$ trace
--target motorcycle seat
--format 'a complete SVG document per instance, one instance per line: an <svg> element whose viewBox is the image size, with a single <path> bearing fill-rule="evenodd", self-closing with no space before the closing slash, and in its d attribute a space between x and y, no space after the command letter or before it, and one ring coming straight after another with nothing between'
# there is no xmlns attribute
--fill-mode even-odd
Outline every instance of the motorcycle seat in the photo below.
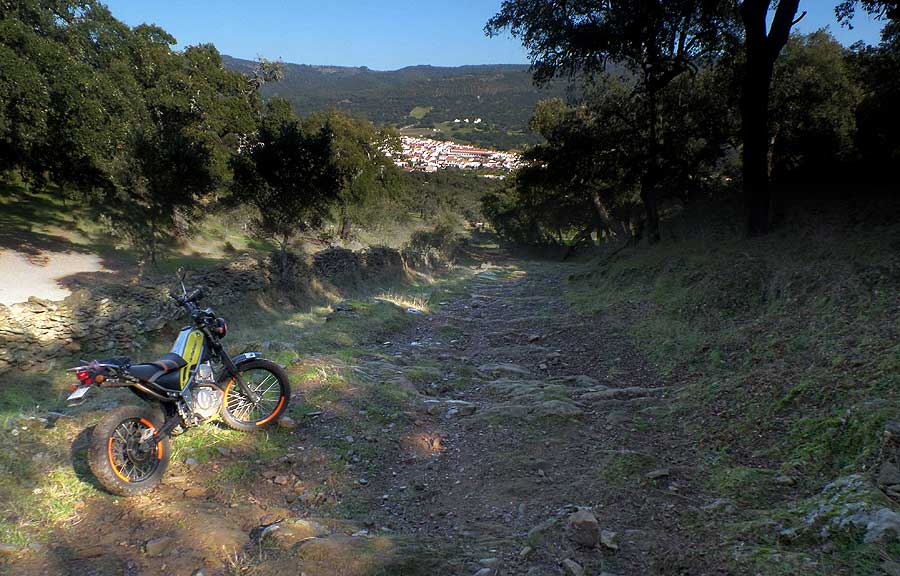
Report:
<svg viewBox="0 0 900 576"><path fill-rule="evenodd" d="M133 376L141 380L152 382L157 382L160 378L170 375L164 382L158 382L163 385L169 384L172 375L178 381L178 370L187 365L187 363L180 355L170 352L154 362L132 365L128 368L128 372Z"/></svg>

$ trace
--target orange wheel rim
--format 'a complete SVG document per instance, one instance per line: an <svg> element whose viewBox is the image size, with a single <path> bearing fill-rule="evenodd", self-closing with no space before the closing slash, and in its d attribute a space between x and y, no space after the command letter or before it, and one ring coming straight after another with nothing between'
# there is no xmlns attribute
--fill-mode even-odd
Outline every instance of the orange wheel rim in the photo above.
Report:
<svg viewBox="0 0 900 576"><path fill-rule="evenodd" d="M115 462L113 455L113 439L114 438L110 437L108 443L108 456L111 467L114 472L118 478L127 483L130 483L130 480L121 473L118 468Z"/></svg>
<svg viewBox="0 0 900 576"><path fill-rule="evenodd" d="M114 449L114 436L110 436L107 445L107 453L109 462L112 469L116 476L124 482L129 483L133 482L120 469L116 463L115 458L113 453ZM161 461L164 455L163 443L160 441L156 441L156 456L158 461ZM155 426L151 422L141 417L138 421L152 431L155 437L157 433Z"/></svg>
<svg viewBox="0 0 900 576"><path fill-rule="evenodd" d="M279 412L284 402L284 396L282 395L278 404L273 412L269 416L262 420L256 422L256 426L260 426L265 424L273 419Z"/></svg>
<svg viewBox="0 0 900 576"><path fill-rule="evenodd" d="M224 390L223 402L226 409L236 419L247 424L253 423L256 426L262 426L274 419L281 409L285 402L285 397L281 391L280 381L278 384L279 390L279 400L275 408L270 414L259 420L242 420L233 412L229 406L229 397L234 385L235 381L232 377L229 381ZM239 392L241 398L243 397L243 393Z"/></svg>

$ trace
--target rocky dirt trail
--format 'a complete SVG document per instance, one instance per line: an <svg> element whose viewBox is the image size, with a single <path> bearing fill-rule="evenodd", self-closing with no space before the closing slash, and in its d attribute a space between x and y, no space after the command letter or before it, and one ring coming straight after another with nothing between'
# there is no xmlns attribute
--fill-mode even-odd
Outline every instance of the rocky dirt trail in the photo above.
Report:
<svg viewBox="0 0 900 576"><path fill-rule="evenodd" d="M403 454L376 488L383 493L378 520L393 530L427 539L457 543L466 562L457 569L460 574L612 574L717 573L708 542L717 540L697 519L706 503L692 474L693 453L674 431L659 430L655 418L672 392L610 319L579 315L563 301L563 266L522 262L485 270L477 275L469 296L447 304L393 346L395 356L410 364L436 364L435 381L418 387L433 396L424 401L430 420L422 427L433 448L425 457Z"/></svg>
<svg viewBox="0 0 900 576"><path fill-rule="evenodd" d="M663 417L673 390L641 356L613 318L581 315L564 302L566 268L559 264L508 260L494 254L495 264L483 264L461 291L429 313L417 314L409 330L369 344L343 368L360 381L321 410L301 412L274 436L278 450L266 456L244 447L240 438L200 465L182 456L159 491L131 500L92 496L80 512L53 530L53 542L21 553L1 568L16 574L289 574L359 576L412 576L724 574L714 519L720 512L695 475L696 454ZM381 419L373 419L379 395L395 396L402 391L402 409ZM71 453L84 449L81 435ZM304 383L295 382L299 394L304 394Z"/></svg>

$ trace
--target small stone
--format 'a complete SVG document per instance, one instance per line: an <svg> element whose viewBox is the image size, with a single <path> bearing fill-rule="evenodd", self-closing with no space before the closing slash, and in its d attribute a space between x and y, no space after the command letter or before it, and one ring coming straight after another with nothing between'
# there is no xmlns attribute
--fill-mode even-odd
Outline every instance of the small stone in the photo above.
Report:
<svg viewBox="0 0 900 576"><path fill-rule="evenodd" d="M163 536L149 540L145 543L144 550L147 555L152 556L160 556L169 549L169 545L175 540L169 536Z"/></svg>
<svg viewBox="0 0 900 576"><path fill-rule="evenodd" d="M900 468L896 465L890 462L884 462L881 466L877 480L878 485L882 487L894 486L895 485L900 485Z"/></svg>
<svg viewBox="0 0 900 576"><path fill-rule="evenodd" d="M568 576L583 576L585 572L583 567L572 559L565 559L562 563L563 568L565 572Z"/></svg>
<svg viewBox="0 0 900 576"><path fill-rule="evenodd" d="M361 478L358 480L359 484L364 486L369 484L369 480L365 478Z"/></svg>
<svg viewBox="0 0 900 576"><path fill-rule="evenodd" d="M198 465L199 463L196 459L192 457L189 457L184 460L185 464L190 467L194 467Z"/></svg>
<svg viewBox="0 0 900 576"><path fill-rule="evenodd" d="M520 558L526 558L530 555L531 555L534 550L533 548L529 546L525 546L520 550L519 554Z"/></svg>
<svg viewBox="0 0 900 576"><path fill-rule="evenodd" d="M174 476L169 476L165 477L162 481L163 484L170 485L183 484L188 481L188 476L176 475Z"/></svg>
<svg viewBox="0 0 900 576"><path fill-rule="evenodd" d="M9 544L0 544L0 556L7 556L17 554L19 551L19 547Z"/></svg>
<svg viewBox="0 0 900 576"><path fill-rule="evenodd" d="M289 429L293 429L297 427L296 421L292 418L288 416L282 416L278 421L278 425L282 428Z"/></svg>
<svg viewBox="0 0 900 576"><path fill-rule="evenodd" d="M600 535L599 524L597 518L590 510L582 509L570 515L567 524L570 534L571 539L578 544L587 547L593 547L597 545Z"/></svg>
<svg viewBox="0 0 900 576"><path fill-rule="evenodd" d="M885 559L881 566L882 571L888 576L900 576L900 563L889 559Z"/></svg>
<svg viewBox="0 0 900 576"><path fill-rule="evenodd" d="M469 416L473 414L477 411L477 405L470 403L466 402L456 403L456 406L460 416Z"/></svg>
<svg viewBox="0 0 900 576"><path fill-rule="evenodd" d="M609 549L614 550L618 550L619 546L617 542L617 533L613 531L607 530L602 530L600 534L600 541L603 546Z"/></svg>
<svg viewBox="0 0 900 576"><path fill-rule="evenodd" d="M798 531L792 528L787 528L779 531L777 535L777 538L780 543L787 544L792 542L799 537Z"/></svg>
<svg viewBox="0 0 900 576"><path fill-rule="evenodd" d="M650 472L646 474L646 478L651 479L649 480L654 480L667 477L671 475L670 469L666 468L661 468L663 469L658 469Z"/></svg>
<svg viewBox="0 0 900 576"><path fill-rule="evenodd" d="M702 510L713 512L722 512L728 514L734 513L736 509L734 504L731 500L724 498L719 498L707 505L702 506Z"/></svg>
<svg viewBox="0 0 900 576"><path fill-rule="evenodd" d="M262 472L262 477L265 479L274 479L278 474L277 470L271 469L267 469Z"/></svg>
<svg viewBox="0 0 900 576"><path fill-rule="evenodd" d="M225 447L218 447L217 450L222 456L228 456L231 454L231 450L229 448Z"/></svg>
<svg viewBox="0 0 900 576"><path fill-rule="evenodd" d="M473 576L490 576L493 572L494 571L490 568L482 568L475 572Z"/></svg>
<svg viewBox="0 0 900 576"><path fill-rule="evenodd" d="M491 557L489 558L479 559L479 564L487 568L496 568L499 564L499 559L495 557Z"/></svg>
<svg viewBox="0 0 900 576"><path fill-rule="evenodd" d="M884 440L885 444L896 442L900 443L900 421L888 421L885 426L884 435Z"/></svg>
<svg viewBox="0 0 900 576"><path fill-rule="evenodd" d="M184 497L189 498L201 498L207 496L207 490L202 487L191 487L184 491Z"/></svg>
<svg viewBox="0 0 900 576"><path fill-rule="evenodd" d="M291 482L291 476L284 474L279 474L273 478L273 482L278 485L285 486Z"/></svg>
<svg viewBox="0 0 900 576"><path fill-rule="evenodd" d="M533 343L541 340L543 336L539 335L533 335L529 336L528 341L529 343Z"/></svg>
<svg viewBox="0 0 900 576"><path fill-rule="evenodd" d="M796 479L790 476L786 475L779 475L774 478L774 482L779 485L784 486L792 486L796 484Z"/></svg>
<svg viewBox="0 0 900 576"><path fill-rule="evenodd" d="M900 542L900 515L889 508L882 508L876 512L866 526L866 533L864 539L865 544L878 543L889 543L896 540Z"/></svg>

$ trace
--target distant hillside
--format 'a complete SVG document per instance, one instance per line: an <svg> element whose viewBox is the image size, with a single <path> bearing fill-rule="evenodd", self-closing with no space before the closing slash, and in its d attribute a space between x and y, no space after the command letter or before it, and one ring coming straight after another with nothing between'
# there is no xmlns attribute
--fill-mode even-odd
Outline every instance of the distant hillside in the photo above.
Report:
<svg viewBox="0 0 900 576"><path fill-rule="evenodd" d="M363 67L340 67L285 64L285 80L264 87L263 94L280 96L290 100L298 113L303 114L332 107L364 116L377 123L385 123L407 128L405 134L447 138L499 149L515 148L540 141L539 137L526 129L537 100L567 95L565 84L560 82L539 90L534 86L527 65L486 65L453 67L413 66L394 71L376 71ZM256 62L223 56L225 67L248 73L255 67ZM483 119L478 125L474 123L477 118Z"/></svg>

